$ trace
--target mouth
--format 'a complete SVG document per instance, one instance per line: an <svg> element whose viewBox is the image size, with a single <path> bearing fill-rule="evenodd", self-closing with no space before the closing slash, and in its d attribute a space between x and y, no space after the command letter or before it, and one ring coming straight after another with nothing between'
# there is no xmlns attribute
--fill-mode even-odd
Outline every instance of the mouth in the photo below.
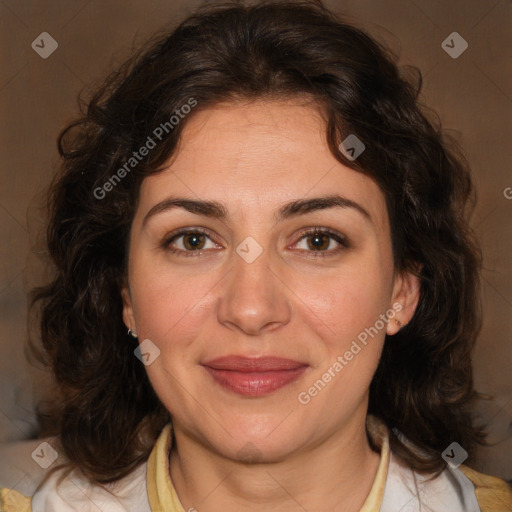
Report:
<svg viewBox="0 0 512 512"><path fill-rule="evenodd" d="M289 359L274 357L249 358L238 356L226 356L203 363L205 369L219 385L228 390L244 396L250 396L255 397L269 394L299 379L310 365Z"/></svg>

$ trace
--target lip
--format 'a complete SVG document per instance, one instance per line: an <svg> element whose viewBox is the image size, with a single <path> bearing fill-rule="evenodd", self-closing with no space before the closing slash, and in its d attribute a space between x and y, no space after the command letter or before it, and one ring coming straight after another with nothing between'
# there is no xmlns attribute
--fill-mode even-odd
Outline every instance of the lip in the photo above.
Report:
<svg viewBox="0 0 512 512"><path fill-rule="evenodd" d="M281 388L297 380L308 368L307 364L288 359L276 357L268 357L250 358L238 356L226 356L203 363L204 367L217 383L227 389L244 396L260 396L268 394Z"/></svg>

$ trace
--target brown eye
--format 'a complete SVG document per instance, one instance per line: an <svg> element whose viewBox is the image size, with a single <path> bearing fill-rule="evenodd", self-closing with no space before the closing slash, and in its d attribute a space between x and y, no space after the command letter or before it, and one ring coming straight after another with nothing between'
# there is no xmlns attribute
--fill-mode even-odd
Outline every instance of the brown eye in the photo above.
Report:
<svg viewBox="0 0 512 512"><path fill-rule="evenodd" d="M330 238L324 234L316 233L306 237L308 241L308 245L311 250L318 250L327 249L330 244Z"/></svg>
<svg viewBox="0 0 512 512"><path fill-rule="evenodd" d="M297 247L301 250L316 253L314 256L327 256L338 252L349 247L348 240L343 235L325 228L316 228L303 234L296 245L298 246L304 239L306 247Z"/></svg>
<svg viewBox="0 0 512 512"><path fill-rule="evenodd" d="M190 233L183 235L184 245L187 249L191 250L202 249L204 246L205 238L205 234L193 233Z"/></svg>
<svg viewBox="0 0 512 512"><path fill-rule="evenodd" d="M162 244L163 248L173 253L182 253L179 255L188 256L196 256L200 255L202 250L210 249L216 247L216 245L211 239L208 233L197 228L193 229L180 230L164 240ZM211 244L211 247L207 247L208 240Z"/></svg>

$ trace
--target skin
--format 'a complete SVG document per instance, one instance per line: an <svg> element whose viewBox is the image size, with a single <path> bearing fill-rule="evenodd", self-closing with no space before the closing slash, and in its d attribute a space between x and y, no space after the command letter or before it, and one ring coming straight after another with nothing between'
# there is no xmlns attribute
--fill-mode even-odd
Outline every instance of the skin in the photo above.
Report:
<svg viewBox="0 0 512 512"><path fill-rule="evenodd" d="M142 340L149 339L160 349L160 355L146 369L155 391L172 416L176 442L170 456L170 475L185 511L194 506L199 512L225 510L272 511L359 511L373 484L380 458L368 445L365 429L369 385L378 364L386 333L393 336L400 328L393 319L305 406L297 401L298 393L306 391L349 349L352 341L397 302L403 307L396 317L403 325L411 319L419 297L418 278L394 270L389 221L383 193L372 179L341 164L330 153L325 138L325 121L319 109L303 100L261 100L226 104L196 112L188 119L177 151L162 173L146 178L141 185L139 204L131 228L127 287L122 288L124 322ZM262 397L246 397L230 392L215 382L199 363L230 354L249 356L275 355L307 363L309 368L297 381ZM369 219L354 208L328 208L276 222L273 213L288 201L329 195L335 192L355 202L368 212ZM144 218L155 205L174 195L223 202L230 216L224 220L197 215L178 207ZM179 228L206 228L212 236L200 238L201 255L188 257L170 252L169 247L192 253L194 235L182 236L165 247L165 240ZM349 239L349 248L326 236L320 252L303 232L314 227L330 228ZM235 250L250 235L264 250L252 263L247 263ZM250 463L244 456L250 446L260 463Z"/></svg>

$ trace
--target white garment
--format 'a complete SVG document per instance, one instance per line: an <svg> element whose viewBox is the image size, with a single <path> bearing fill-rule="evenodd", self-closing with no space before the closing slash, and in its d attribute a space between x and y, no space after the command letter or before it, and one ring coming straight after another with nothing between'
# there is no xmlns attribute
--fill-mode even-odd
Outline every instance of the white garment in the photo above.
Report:
<svg viewBox="0 0 512 512"><path fill-rule="evenodd" d="M125 478L111 484L99 485L92 485L74 471L67 476L60 485L56 484L61 472L55 472L45 483L39 491L35 493L32 499L32 512L151 512L147 494L146 479L146 471L147 465L145 462Z"/></svg>
<svg viewBox="0 0 512 512"><path fill-rule="evenodd" d="M391 452L383 501L379 512L481 512L476 498L474 485L464 474L460 469L453 469L449 466L435 479L427 482L428 476L421 475L410 468Z"/></svg>

